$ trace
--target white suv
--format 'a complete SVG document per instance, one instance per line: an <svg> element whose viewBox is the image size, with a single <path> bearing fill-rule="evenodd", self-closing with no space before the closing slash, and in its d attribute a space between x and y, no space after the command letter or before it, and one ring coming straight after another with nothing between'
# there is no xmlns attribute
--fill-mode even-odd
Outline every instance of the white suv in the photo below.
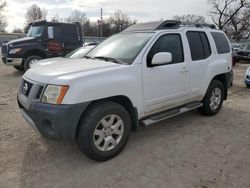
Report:
<svg viewBox="0 0 250 188"><path fill-rule="evenodd" d="M129 137L131 129L136 130L139 124L147 126L174 116L197 108L203 114L211 116L216 114L221 108L223 101L227 99L228 90L232 82L232 57L228 39L223 32L207 26L186 24L176 21L162 21L133 25L124 31L106 40L91 51L82 59L63 59L61 63L52 63L48 60L39 67L35 67L25 73L21 82L18 97L18 101L22 114L29 124L35 128L46 138L61 140L77 140L81 150L90 158L99 161L103 161L113 158L124 148Z"/></svg>

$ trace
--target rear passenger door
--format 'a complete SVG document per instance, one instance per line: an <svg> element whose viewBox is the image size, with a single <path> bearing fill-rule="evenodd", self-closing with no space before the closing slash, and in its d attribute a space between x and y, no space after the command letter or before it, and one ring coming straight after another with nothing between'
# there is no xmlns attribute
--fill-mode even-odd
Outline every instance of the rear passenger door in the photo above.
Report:
<svg viewBox="0 0 250 188"><path fill-rule="evenodd" d="M211 62L212 54L211 47L209 42L207 33L202 31L188 31L186 34L188 41L189 44L191 57L190 62L190 91L191 89L190 96L190 100L200 99L203 95L202 91L203 85L205 82L207 70L210 62Z"/></svg>

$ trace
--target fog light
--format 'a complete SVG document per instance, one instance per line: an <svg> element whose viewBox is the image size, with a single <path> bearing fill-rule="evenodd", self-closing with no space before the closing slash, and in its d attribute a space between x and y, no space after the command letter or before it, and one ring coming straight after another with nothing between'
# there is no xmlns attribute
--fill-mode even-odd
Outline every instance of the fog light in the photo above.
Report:
<svg viewBox="0 0 250 188"><path fill-rule="evenodd" d="M55 133L55 128L51 121L46 119L45 118L42 122L43 126L44 126L44 130L45 130L47 134L52 135Z"/></svg>

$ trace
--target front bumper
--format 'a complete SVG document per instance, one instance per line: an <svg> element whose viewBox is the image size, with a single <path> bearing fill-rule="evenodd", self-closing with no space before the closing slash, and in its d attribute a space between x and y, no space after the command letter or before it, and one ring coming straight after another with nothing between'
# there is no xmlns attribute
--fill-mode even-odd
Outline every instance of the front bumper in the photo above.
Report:
<svg viewBox="0 0 250 188"><path fill-rule="evenodd" d="M245 84L248 86L250 86L250 75L249 75L247 76L246 76L245 80Z"/></svg>
<svg viewBox="0 0 250 188"><path fill-rule="evenodd" d="M23 59L21 58L10 58L2 57L2 60L4 64L11 66L21 66L22 65Z"/></svg>
<svg viewBox="0 0 250 188"><path fill-rule="evenodd" d="M55 105L39 103L32 103L29 110L25 109L18 99L18 103L22 114L24 118L30 125L41 133L41 135L47 138L55 140L74 140L76 135L77 127L79 123L82 114L89 104L90 103L85 103L69 105Z"/></svg>
<svg viewBox="0 0 250 188"><path fill-rule="evenodd" d="M245 83L247 86L250 86L250 80L247 80L246 78Z"/></svg>

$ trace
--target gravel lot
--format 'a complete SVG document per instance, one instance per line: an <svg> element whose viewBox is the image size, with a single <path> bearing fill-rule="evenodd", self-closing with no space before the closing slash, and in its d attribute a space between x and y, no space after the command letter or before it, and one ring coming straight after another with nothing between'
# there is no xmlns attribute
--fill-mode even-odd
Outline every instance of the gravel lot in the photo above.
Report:
<svg viewBox="0 0 250 188"><path fill-rule="evenodd" d="M135 187L204 188L232 188L250 187L250 89L245 88L242 80L248 64L238 64L235 68L235 85L230 91L229 99L224 104L222 111L215 117L203 117L196 111L190 112L147 128L143 127L136 133L132 133L128 144L124 151L113 160L103 163L91 161L82 154L74 143L50 141L40 136L37 132L33 131L21 117L16 101L16 96L18 85L21 75L11 67L7 67L0 63L0 187L100 187L123 187L130 188Z"/></svg>

